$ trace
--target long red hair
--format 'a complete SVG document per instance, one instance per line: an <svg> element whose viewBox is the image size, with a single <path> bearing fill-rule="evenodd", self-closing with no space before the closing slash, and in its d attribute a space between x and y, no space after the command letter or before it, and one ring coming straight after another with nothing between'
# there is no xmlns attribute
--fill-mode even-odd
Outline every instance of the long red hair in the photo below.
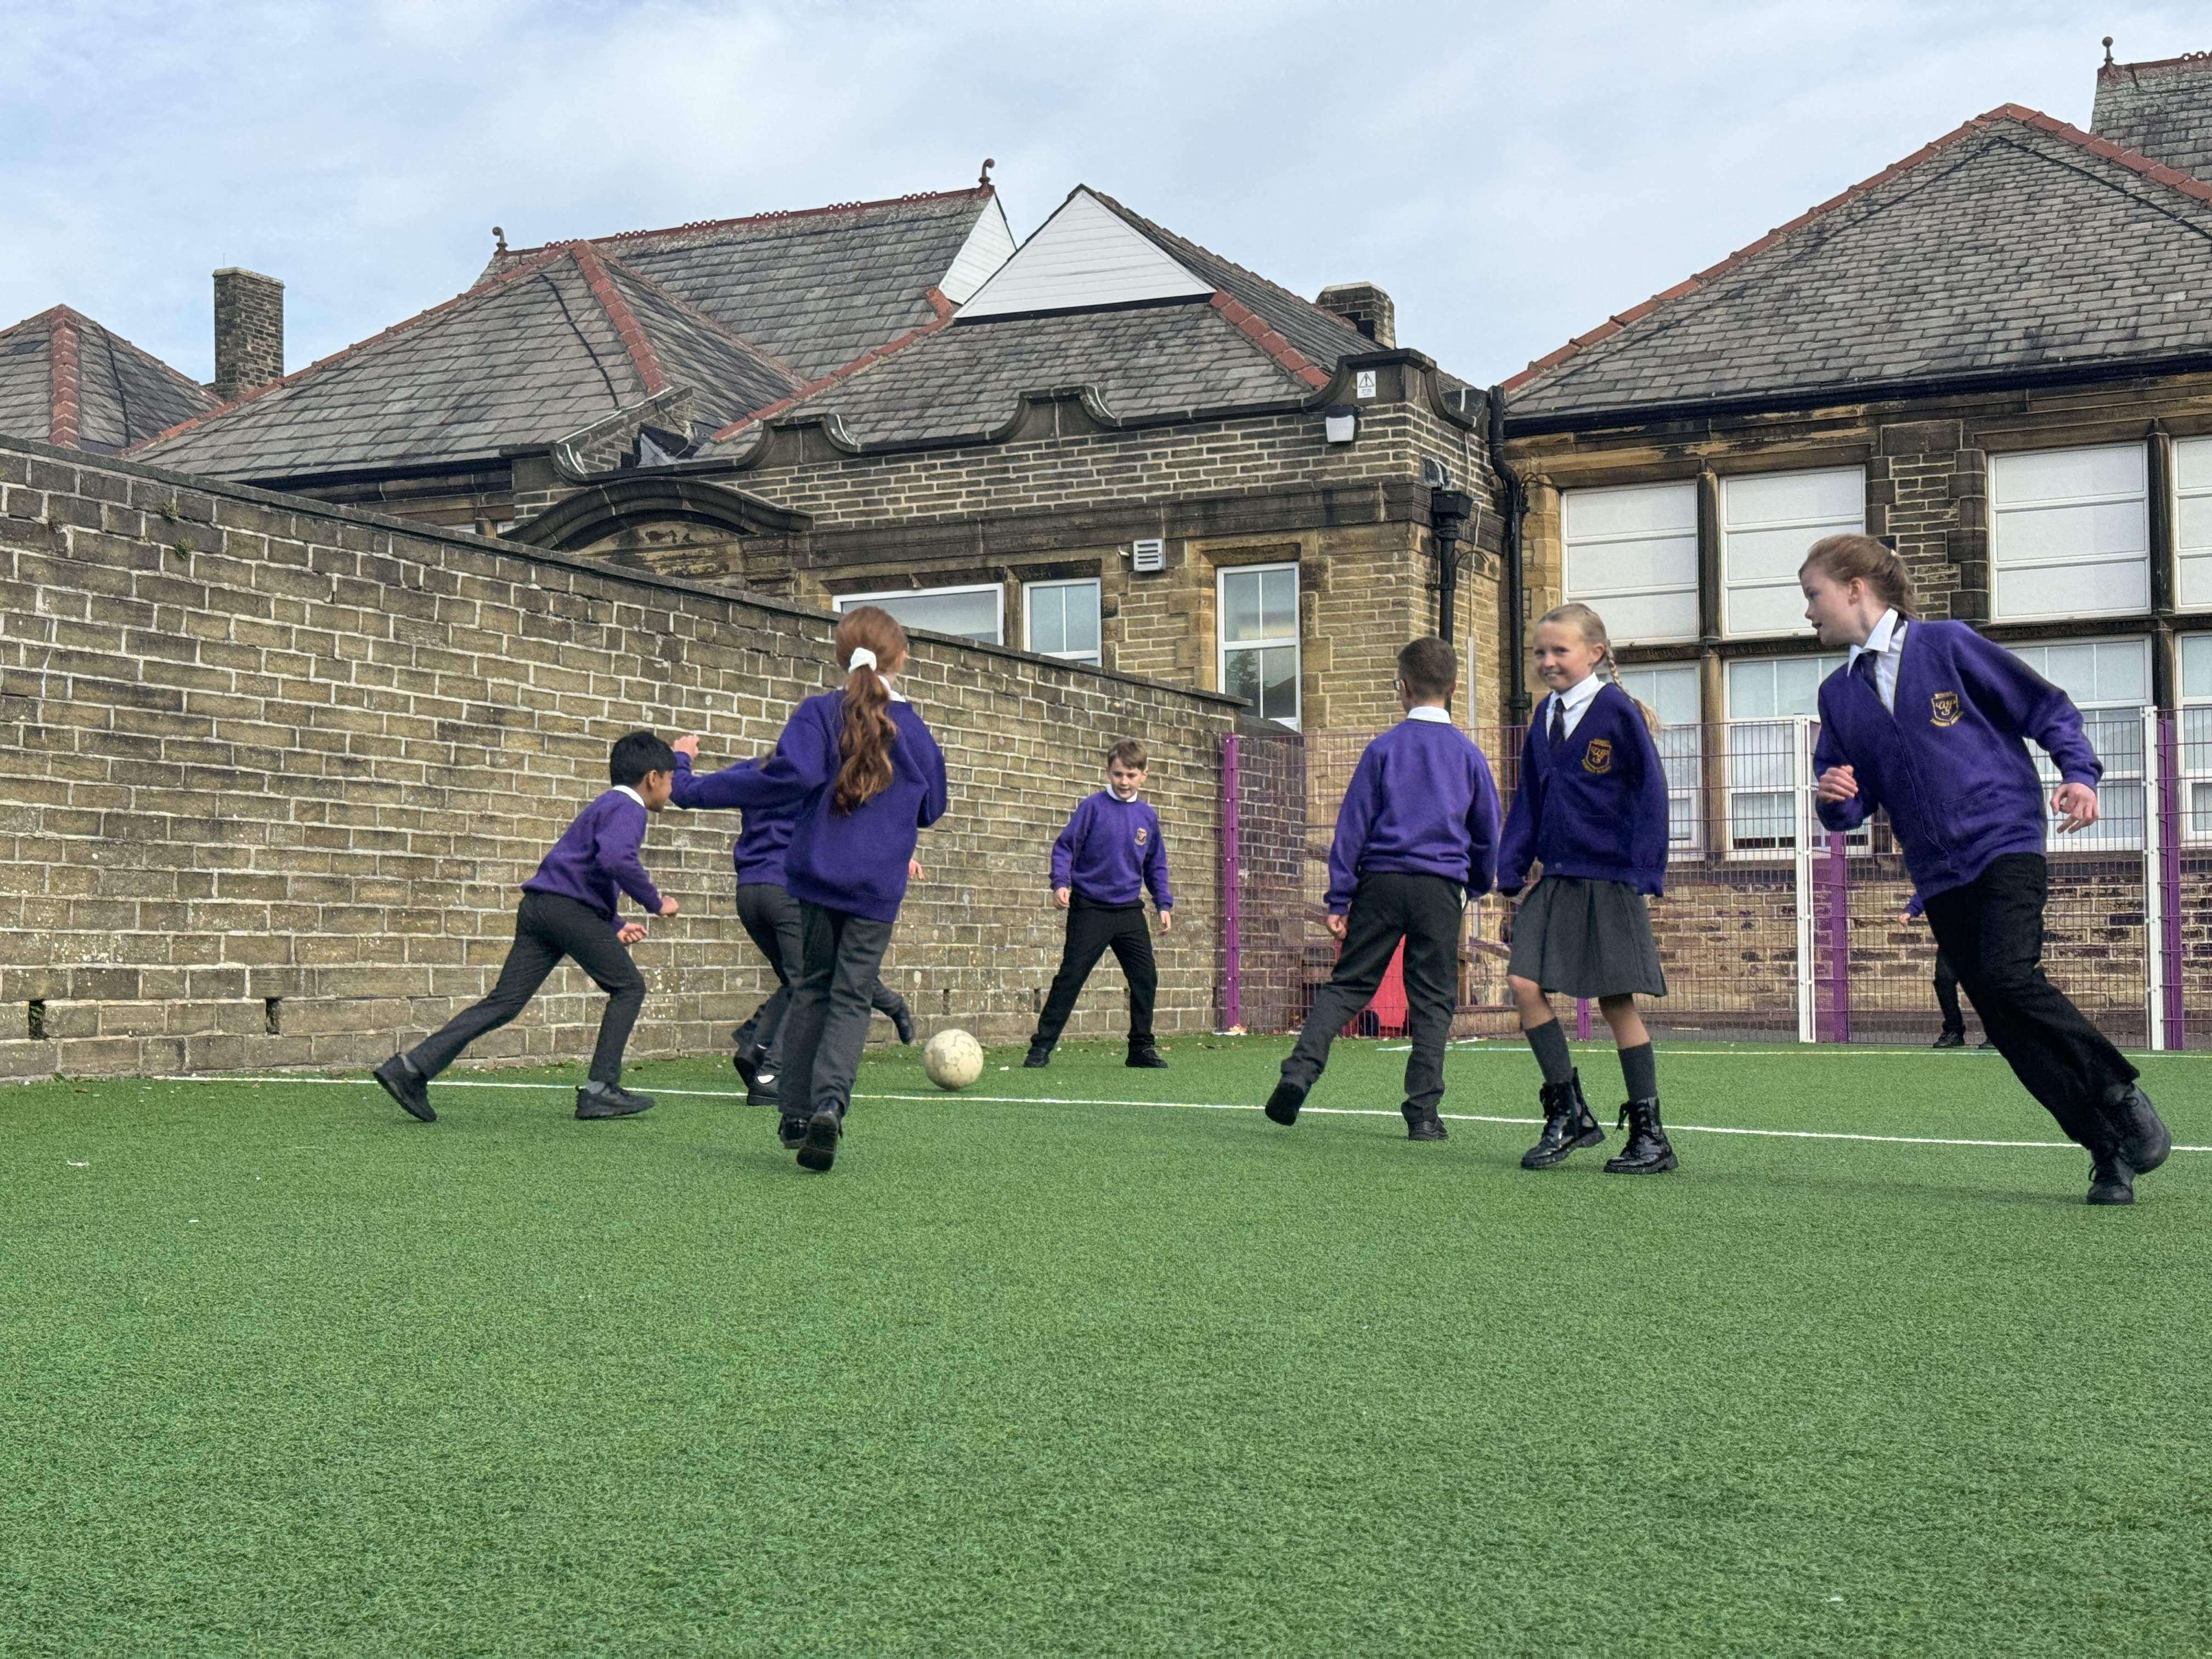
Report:
<svg viewBox="0 0 2212 1659"><path fill-rule="evenodd" d="M903 627L884 609L867 605L844 614L833 635L838 664L848 671L842 705L842 765L832 791L833 810L848 814L888 787L894 776L890 751L897 730L888 712L890 694L884 676L899 672L908 650L908 639ZM877 667L850 662L855 651L864 647L875 655Z"/></svg>

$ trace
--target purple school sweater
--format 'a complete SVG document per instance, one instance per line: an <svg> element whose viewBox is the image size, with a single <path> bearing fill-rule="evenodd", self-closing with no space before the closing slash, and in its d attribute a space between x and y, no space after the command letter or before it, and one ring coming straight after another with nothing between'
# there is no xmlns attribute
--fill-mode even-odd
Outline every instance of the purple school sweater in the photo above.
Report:
<svg viewBox="0 0 2212 1659"><path fill-rule="evenodd" d="M2000 855L2044 853L2046 820L2042 783L2023 740L2031 738L2048 752L2065 781L2096 786L2103 771L2070 698L2009 653L1959 622L1911 620L1902 650L1893 712L1884 708L1861 659L1860 672L1839 669L1823 680L1818 697L1821 724L1814 758L1815 774L1844 763L1853 767L1859 793L1847 802L1817 802L1820 820L1832 831L1854 830L1878 808L1887 808L1917 895L1923 899L1973 881Z"/></svg>
<svg viewBox="0 0 2212 1659"><path fill-rule="evenodd" d="M1050 861L1053 888L1070 887L1074 896L1100 905L1139 904L1148 887L1158 908L1164 912L1172 907L1160 824L1155 810L1140 798L1124 802L1106 789L1083 799L1055 841Z"/></svg>
<svg viewBox="0 0 2212 1659"><path fill-rule="evenodd" d="M1359 878L1373 873L1398 872L1442 876L1463 886L1470 897L1489 890L1494 879L1499 817L1496 789L1486 759L1473 740L1450 723L1408 718L1371 741L1362 754L1338 815L1328 864L1328 910L1335 915L1347 913Z"/></svg>
<svg viewBox="0 0 2212 1659"><path fill-rule="evenodd" d="M1616 684L1601 685L1573 730L1555 753L1544 730L1551 698L1539 702L1526 735L1519 785L1507 817L1498 860L1500 887L1510 893L1525 884L1531 862L1540 860L1546 875L1617 881L1653 896L1662 893L1668 845L1668 798L1661 758L1638 708Z"/></svg>
<svg viewBox="0 0 2212 1659"><path fill-rule="evenodd" d="M659 915L663 902L637 855L650 817L647 809L635 796L616 787L599 796L577 816L521 888L524 891L567 897L586 904L612 923L616 915L618 890L628 892L648 914Z"/></svg>
<svg viewBox="0 0 2212 1659"><path fill-rule="evenodd" d="M808 697L795 708L773 755L756 765L734 767L715 775L723 805L791 811L794 823L784 860L784 884L794 899L884 922L895 921L907 886L907 866L917 843L918 830L934 823L947 808L947 783L943 756L926 724L908 702L893 702L888 711L898 732L890 750L894 778L886 788L848 814L833 811L831 792L841 765L843 691L835 690Z"/></svg>
<svg viewBox="0 0 2212 1659"><path fill-rule="evenodd" d="M776 807L754 807L745 810L732 854L738 884L785 885L785 859L796 823L796 805L789 804ZM678 753L672 796L672 805L686 810L725 808L737 805L724 781L742 771L757 769L761 760L750 760L703 776L694 774L690 757Z"/></svg>

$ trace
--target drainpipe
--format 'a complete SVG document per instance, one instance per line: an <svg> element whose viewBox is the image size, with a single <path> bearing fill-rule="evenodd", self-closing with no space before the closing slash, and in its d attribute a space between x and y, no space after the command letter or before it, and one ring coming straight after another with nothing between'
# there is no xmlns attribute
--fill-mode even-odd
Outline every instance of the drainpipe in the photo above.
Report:
<svg viewBox="0 0 2212 1659"><path fill-rule="evenodd" d="M1527 501L1525 487L1506 459L1503 386L1492 386L1487 395L1487 435L1491 461L1499 477L1505 496L1503 535L1506 614L1504 638L1508 714L1511 724L1524 724L1530 714L1530 701L1527 687L1524 629L1524 580L1522 529Z"/></svg>
<svg viewBox="0 0 2212 1659"><path fill-rule="evenodd" d="M1475 506L1471 495L1440 488L1430 491L1430 507L1437 563L1437 635L1448 642L1454 642L1458 556L1455 545Z"/></svg>

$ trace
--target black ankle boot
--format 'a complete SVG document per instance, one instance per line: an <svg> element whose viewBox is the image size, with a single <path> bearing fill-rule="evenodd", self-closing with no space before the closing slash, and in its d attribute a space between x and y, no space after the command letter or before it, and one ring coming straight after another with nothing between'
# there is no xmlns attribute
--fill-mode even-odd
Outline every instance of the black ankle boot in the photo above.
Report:
<svg viewBox="0 0 2212 1659"><path fill-rule="evenodd" d="M1668 1172L1677 1169L1677 1160L1661 1121L1659 1101L1656 1098L1626 1103L1621 1109L1620 1126L1628 1128L1628 1140L1621 1153L1605 1164L1605 1172L1636 1174Z"/></svg>
<svg viewBox="0 0 2212 1659"><path fill-rule="evenodd" d="M1547 1169L1559 1164L1575 1149L1602 1144L1606 1138L1580 1090L1577 1070L1564 1083L1543 1085L1540 1097L1547 1119L1538 1143L1522 1155L1522 1166L1532 1170Z"/></svg>
<svg viewBox="0 0 2212 1659"><path fill-rule="evenodd" d="M1131 1068L1149 1069L1166 1069L1169 1063L1158 1054L1152 1038L1133 1039L1129 1042L1125 1066Z"/></svg>
<svg viewBox="0 0 2212 1659"><path fill-rule="evenodd" d="M1033 1040L1023 1063L1025 1068L1040 1069L1048 1066L1053 1048L1052 1044L1040 1042Z"/></svg>
<svg viewBox="0 0 2212 1659"><path fill-rule="evenodd" d="M1436 1109L1419 1109L1409 1103L1401 1103L1401 1113L1407 1125L1408 1139L1416 1141L1437 1141L1448 1139L1448 1133Z"/></svg>

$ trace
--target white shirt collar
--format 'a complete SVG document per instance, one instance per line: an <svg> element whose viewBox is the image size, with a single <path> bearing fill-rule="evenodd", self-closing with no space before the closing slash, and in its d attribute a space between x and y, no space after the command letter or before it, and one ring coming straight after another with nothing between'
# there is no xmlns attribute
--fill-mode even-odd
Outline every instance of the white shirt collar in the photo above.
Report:
<svg viewBox="0 0 2212 1659"><path fill-rule="evenodd" d="M1555 691L1551 695L1569 712L1578 710L1592 700L1605 683L1598 675L1594 672L1582 681L1563 691Z"/></svg>
<svg viewBox="0 0 2212 1659"><path fill-rule="evenodd" d="M1413 708L1407 711L1407 718L1411 720L1448 724L1451 723L1451 715L1449 710L1443 708L1423 705Z"/></svg>
<svg viewBox="0 0 2212 1659"><path fill-rule="evenodd" d="M1846 669L1854 666L1860 654L1870 653L1879 655L1891 649L1893 636L1900 635L1906 622L1893 606L1887 611L1874 628L1863 646L1851 647L1847 658Z"/></svg>
<svg viewBox="0 0 2212 1659"><path fill-rule="evenodd" d="M909 701L904 695L894 689L887 689L887 694L890 702L896 703L906 703Z"/></svg>
<svg viewBox="0 0 2212 1659"><path fill-rule="evenodd" d="M626 795L642 807L647 805L638 790L629 786L614 785L615 792Z"/></svg>

